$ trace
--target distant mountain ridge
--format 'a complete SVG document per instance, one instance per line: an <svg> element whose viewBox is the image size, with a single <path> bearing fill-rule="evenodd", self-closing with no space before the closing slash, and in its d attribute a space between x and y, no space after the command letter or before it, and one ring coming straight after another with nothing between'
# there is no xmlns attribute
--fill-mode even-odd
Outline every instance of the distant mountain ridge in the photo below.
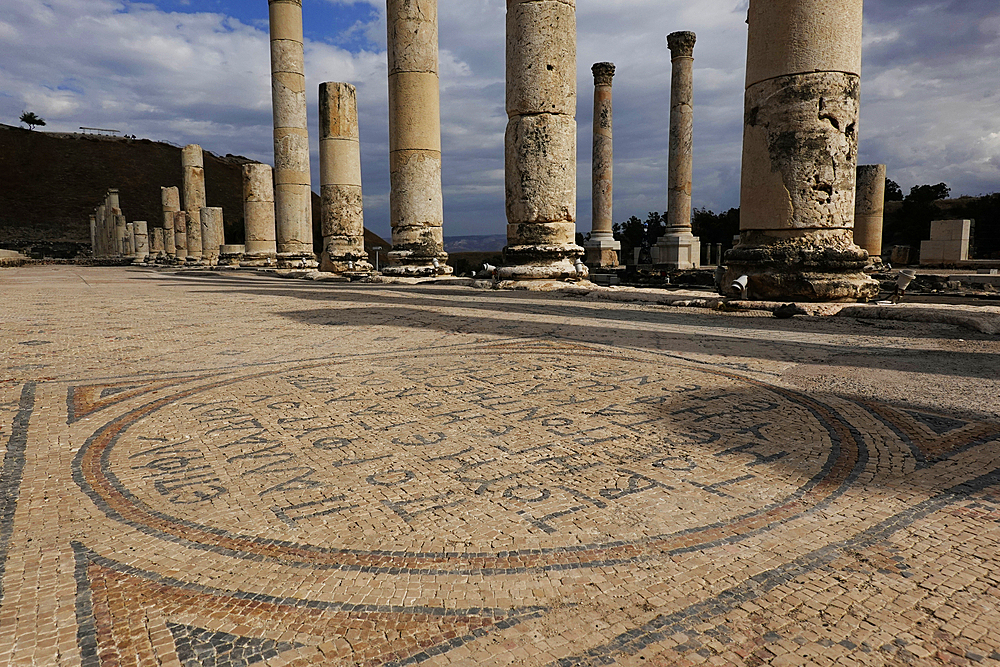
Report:
<svg viewBox="0 0 1000 667"><path fill-rule="evenodd" d="M507 239L506 235L469 235L465 236L445 236L444 241L444 250L449 253L470 252L500 252L507 244Z"/></svg>

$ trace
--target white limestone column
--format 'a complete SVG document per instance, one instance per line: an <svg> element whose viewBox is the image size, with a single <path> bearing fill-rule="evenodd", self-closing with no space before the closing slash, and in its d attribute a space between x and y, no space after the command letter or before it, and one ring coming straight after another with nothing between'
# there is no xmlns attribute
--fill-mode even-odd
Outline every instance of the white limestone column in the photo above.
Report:
<svg viewBox="0 0 1000 667"><path fill-rule="evenodd" d="M886 174L886 165L881 164L861 165L857 166L854 232L853 236L855 244L867 251L870 258L880 258L882 253L882 245Z"/></svg>
<svg viewBox="0 0 1000 667"><path fill-rule="evenodd" d="M692 235L693 129L693 52L696 41L695 32L679 31L667 35L667 46L671 53L672 76L671 83L668 172L667 218L666 233L656 242L659 249L659 264L669 269L691 269L700 267L700 240Z"/></svg>
<svg viewBox="0 0 1000 667"><path fill-rule="evenodd" d="M390 217L393 250L388 253L388 265L382 268L384 273L399 275L429 275L451 271L443 247L443 204L441 178L440 107L438 69L438 37L437 0L386 0L387 24L390 165ZM440 266L437 270L433 264L436 259Z"/></svg>
<svg viewBox="0 0 1000 667"><path fill-rule="evenodd" d="M187 221L188 217L186 212L182 210L173 212L174 224L175 259L181 263L186 261L188 249L187 234Z"/></svg>
<svg viewBox="0 0 1000 667"><path fill-rule="evenodd" d="M221 246L225 244L224 231L223 209L219 207L203 207L200 212L200 217L202 248L202 261L209 266L214 266L218 265Z"/></svg>
<svg viewBox="0 0 1000 667"><path fill-rule="evenodd" d="M133 228L135 242L134 251L135 261L138 263L145 263L148 259L150 255L148 225L147 221L134 221Z"/></svg>
<svg viewBox="0 0 1000 667"><path fill-rule="evenodd" d="M167 259L172 261L176 256L176 249L174 224L176 212L180 210L180 204L179 191L177 187L161 187L161 197L163 216L164 251Z"/></svg>
<svg viewBox="0 0 1000 667"><path fill-rule="evenodd" d="M128 230L125 215L120 214L114 214L115 226L115 256L120 257L125 257L128 253Z"/></svg>
<svg viewBox="0 0 1000 667"><path fill-rule="evenodd" d="M322 208L321 219L324 248L321 268L325 271L336 272L371 270L364 247L364 232L360 150L356 94L355 86L345 83L328 82L320 84L320 147Z"/></svg>
<svg viewBox="0 0 1000 667"><path fill-rule="evenodd" d="M862 0L843 0L834 4L823 0L750 0L748 18L749 29L745 102L739 245L726 254L727 271L723 286L742 275L748 275L748 297L760 299L817 301L869 299L878 295L878 284L863 273L868 254L853 243L854 206L861 64Z"/></svg>
<svg viewBox="0 0 1000 667"><path fill-rule="evenodd" d="M277 254L276 242L274 192L272 177L272 169L269 165L258 163L243 164L242 176L244 201L245 241L245 260L248 265L265 264L275 259Z"/></svg>
<svg viewBox="0 0 1000 667"><path fill-rule="evenodd" d="M509 118L505 139L505 163L507 238L503 265L497 274L503 280L563 279L581 279L587 276L586 266L577 271L575 260L585 252L575 243L576 223L576 0L508 0L506 19L506 110Z"/></svg>
<svg viewBox="0 0 1000 667"><path fill-rule="evenodd" d="M187 212L186 226L187 254L186 259L188 263L199 263L202 258L202 245L200 216L202 208L207 206L205 181L203 149L198 145L192 144L185 147L182 151L183 197L183 209Z"/></svg>
<svg viewBox="0 0 1000 667"><path fill-rule="evenodd" d="M614 239L613 228L613 135L612 82L616 66L608 61L592 65L595 86L594 99L592 172L592 228L590 237L584 245L586 264L592 268L615 267L619 265L618 251L622 248L619 242Z"/></svg>
<svg viewBox="0 0 1000 667"><path fill-rule="evenodd" d="M268 0L269 7L272 75L272 97L274 128L274 161L276 240L279 264L287 266L316 266L312 237L312 214L309 148L303 38L302 0Z"/></svg>

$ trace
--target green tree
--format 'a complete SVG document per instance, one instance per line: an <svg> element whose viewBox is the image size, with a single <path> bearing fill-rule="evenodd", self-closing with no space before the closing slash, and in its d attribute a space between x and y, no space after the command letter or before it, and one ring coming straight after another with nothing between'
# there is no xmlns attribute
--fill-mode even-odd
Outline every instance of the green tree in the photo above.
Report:
<svg viewBox="0 0 1000 667"><path fill-rule="evenodd" d="M899 212L884 219L884 238L891 244L909 245L915 252L919 249L921 241L929 239L931 221L938 218L942 212L933 202L947 198L950 194L950 189L944 182L933 185L917 185L912 187L909 194L904 197Z"/></svg>
<svg viewBox="0 0 1000 667"><path fill-rule="evenodd" d="M902 201L904 198L901 188L896 182L890 179L886 178L885 189L885 201Z"/></svg>
<svg viewBox="0 0 1000 667"><path fill-rule="evenodd" d="M23 123L28 126L29 130L33 130L37 126L45 126L46 122L45 120L33 112L24 111L21 115L19 119L21 123Z"/></svg>

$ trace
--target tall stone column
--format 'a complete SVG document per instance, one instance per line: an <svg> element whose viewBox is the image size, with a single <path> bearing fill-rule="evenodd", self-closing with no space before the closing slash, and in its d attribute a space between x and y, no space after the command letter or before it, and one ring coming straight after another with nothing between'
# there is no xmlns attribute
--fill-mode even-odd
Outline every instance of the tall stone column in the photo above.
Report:
<svg viewBox="0 0 1000 667"><path fill-rule="evenodd" d="M724 286L742 275L748 275L747 295L756 299L825 301L875 298L879 285L863 273L868 254L853 243L853 226L861 62L862 0L844 0L835 4L822 0L750 0L748 19L749 24L741 194L741 232L739 245L727 253Z"/></svg>
<svg viewBox="0 0 1000 667"><path fill-rule="evenodd" d="M163 214L164 244L164 251L167 259L174 259L176 255L175 233L174 224L176 212L180 210L180 204L179 191L177 187L161 187L161 202Z"/></svg>
<svg viewBox="0 0 1000 667"><path fill-rule="evenodd" d="M505 139L505 195L508 244L504 252L506 265L497 272L501 279L514 280L582 278L588 274L585 267L577 271L574 261L583 254L583 249L575 243L576 223L576 0L508 0L506 19L506 110L509 118Z"/></svg>
<svg viewBox="0 0 1000 667"><path fill-rule="evenodd" d="M447 257L443 249L443 204L441 178L441 162L437 0L387 0L389 124L390 156L390 218L393 250L388 254L389 265L383 268L383 273L401 275L428 275L452 271L445 264ZM434 260L440 265L436 270Z"/></svg>
<svg viewBox="0 0 1000 667"><path fill-rule="evenodd" d="M619 266L618 252L622 246L613 237L613 208L612 81L615 71L614 63L604 62L592 65L595 87L594 102L592 175L592 228L589 240L584 245L586 262L591 268Z"/></svg>
<svg viewBox="0 0 1000 667"><path fill-rule="evenodd" d="M202 258L202 245L200 216L202 208L207 206L206 196L203 149L198 145L192 144L185 147L182 151L183 197L183 208L187 214L186 226L187 236L187 263L199 263Z"/></svg>
<svg viewBox="0 0 1000 667"><path fill-rule="evenodd" d="M127 248L127 223L124 215L119 213L114 214L115 232L115 250L114 254L117 258L125 256Z"/></svg>
<svg viewBox="0 0 1000 667"><path fill-rule="evenodd" d="M126 222L126 232L124 249L123 253L126 257L135 259L136 249L135 226L134 222Z"/></svg>
<svg viewBox="0 0 1000 667"><path fill-rule="evenodd" d="M97 245L96 256L102 257L106 257L108 252L107 235L107 223L105 211L106 207L106 196L104 201L95 208L95 214L97 229Z"/></svg>
<svg viewBox="0 0 1000 667"><path fill-rule="evenodd" d="M880 260L882 251L885 181L886 183L886 165L878 164L874 165L858 165L857 170L855 205L854 243L867 251L870 258Z"/></svg>
<svg viewBox="0 0 1000 667"><path fill-rule="evenodd" d="M691 217L693 168L693 51L696 40L695 33L687 31L673 32L667 36L667 46L671 53L672 70L669 137L667 213L666 234L658 240L656 245L659 249L659 264L671 269L690 269L700 267L700 240L692 234Z"/></svg>
<svg viewBox="0 0 1000 667"><path fill-rule="evenodd" d="M371 269L364 247L364 232L360 150L355 86L345 83L321 83L320 88L320 150L322 211L321 218L324 249L323 270L339 273L350 270L359 271Z"/></svg>
<svg viewBox="0 0 1000 667"><path fill-rule="evenodd" d="M142 263L146 262L150 254L149 245L149 233L147 221L137 221L133 223L135 243L134 252L136 262Z"/></svg>
<svg viewBox="0 0 1000 667"><path fill-rule="evenodd" d="M175 256L176 260L182 263L186 260L188 248L187 233L187 213L182 210L173 212L174 224Z"/></svg>
<svg viewBox="0 0 1000 667"><path fill-rule="evenodd" d="M279 264L287 266L316 266L312 237L312 219L310 166L303 40L302 0L269 0L275 164L274 168L276 236Z"/></svg>
<svg viewBox="0 0 1000 667"><path fill-rule="evenodd" d="M210 266L217 266L220 253L220 247L225 244L224 231L223 209L219 207L203 207L200 212L200 217L202 248L202 262Z"/></svg>
<svg viewBox="0 0 1000 667"><path fill-rule="evenodd" d="M165 256L164 241L164 231L163 227L154 227L149 230L149 236L150 248L149 253L151 260L158 261L162 260Z"/></svg>
<svg viewBox="0 0 1000 667"><path fill-rule="evenodd" d="M272 169L269 165L258 163L243 164L242 177L244 201L245 241L245 256L247 265L262 265L274 260L277 254L276 244L274 192L272 177Z"/></svg>

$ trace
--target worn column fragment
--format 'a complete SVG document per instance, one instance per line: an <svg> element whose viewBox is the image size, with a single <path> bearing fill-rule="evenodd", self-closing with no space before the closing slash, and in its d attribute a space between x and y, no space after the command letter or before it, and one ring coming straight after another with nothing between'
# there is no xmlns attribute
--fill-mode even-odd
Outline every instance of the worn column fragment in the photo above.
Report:
<svg viewBox="0 0 1000 667"><path fill-rule="evenodd" d="M244 263L248 265L264 265L274 261L277 253L276 243L274 193L272 174L272 169L269 165L258 163L243 164L242 176L244 200L245 250Z"/></svg>
<svg viewBox="0 0 1000 667"><path fill-rule="evenodd" d="M147 221L136 221L133 223L134 239L134 252L135 262L140 263L145 263L149 256L149 233Z"/></svg>
<svg viewBox="0 0 1000 667"><path fill-rule="evenodd" d="M202 263L211 266L216 266L219 260L220 248L225 243L224 230L223 209L219 207L203 207L200 212L200 217L202 248Z"/></svg>
<svg viewBox="0 0 1000 667"><path fill-rule="evenodd" d="M274 135L274 165L276 241L279 264L292 267L316 267L313 249L310 165L303 39L302 0L268 0L269 6L272 80L272 96Z"/></svg>
<svg viewBox="0 0 1000 667"><path fill-rule="evenodd" d="M443 246L443 206L441 176L441 150L438 63L438 15L437 0L387 0L387 24L390 166L390 217L393 249L388 255L389 265L383 268L384 273L400 275L426 275L451 272Z"/></svg>
<svg viewBox="0 0 1000 667"><path fill-rule="evenodd" d="M656 243L659 253L659 264L669 269L691 269L700 267L700 240L692 234L693 131L693 51L696 41L695 32L679 31L667 35L667 46L671 53L672 78L671 83L668 170L667 220L666 233Z"/></svg>
<svg viewBox="0 0 1000 667"><path fill-rule="evenodd" d="M187 238L187 213L183 210L173 212L174 224L175 256L176 260L182 263L186 260L187 256L188 243Z"/></svg>
<svg viewBox="0 0 1000 667"><path fill-rule="evenodd" d="M858 165L857 170L855 204L854 243L867 251L871 259L881 261L886 173L886 165L877 164L875 165Z"/></svg>
<svg viewBox="0 0 1000 667"><path fill-rule="evenodd" d="M164 246L164 231L163 227L154 227L149 230L149 240L150 248L149 253L151 261L160 261L165 257Z"/></svg>
<svg viewBox="0 0 1000 667"><path fill-rule="evenodd" d="M187 214L186 224L187 240L187 263L200 263L202 256L201 220L200 222L201 209L207 206L205 185L204 160L202 148L194 143L185 147L182 151L183 197L183 207Z"/></svg>
<svg viewBox="0 0 1000 667"><path fill-rule="evenodd" d="M321 218L324 249L321 269L336 272L372 270L364 246L363 200L362 195L360 146L355 86L345 83L322 83L320 87L320 146L322 210Z"/></svg>
<svg viewBox="0 0 1000 667"><path fill-rule="evenodd" d="M592 65L595 86L594 101L592 176L592 228L589 240L584 245L586 262L591 268L619 266L620 243L614 239L613 228L613 147L612 82L616 66L608 61Z"/></svg>
<svg viewBox="0 0 1000 667"><path fill-rule="evenodd" d="M748 296L759 299L824 301L868 299L877 295L879 285L863 273L868 253L854 244L853 235L861 61L862 0L829 3L824 0L751 0L748 15L749 27L743 149L739 245L726 254L727 271L723 286L743 275L748 275Z"/></svg>
<svg viewBox="0 0 1000 667"><path fill-rule="evenodd" d="M161 203L163 215L164 252L168 260L175 258L176 254L174 221L176 212L180 210L180 206L179 191L177 187L161 187Z"/></svg>
<svg viewBox="0 0 1000 667"><path fill-rule="evenodd" d="M576 223L576 0L508 0L506 19L506 110L509 118L505 139L505 197L507 224L507 245L504 252L505 266L499 270L499 278L510 280L552 279L578 279L587 276L586 267L574 263L584 252L575 242Z"/></svg>

